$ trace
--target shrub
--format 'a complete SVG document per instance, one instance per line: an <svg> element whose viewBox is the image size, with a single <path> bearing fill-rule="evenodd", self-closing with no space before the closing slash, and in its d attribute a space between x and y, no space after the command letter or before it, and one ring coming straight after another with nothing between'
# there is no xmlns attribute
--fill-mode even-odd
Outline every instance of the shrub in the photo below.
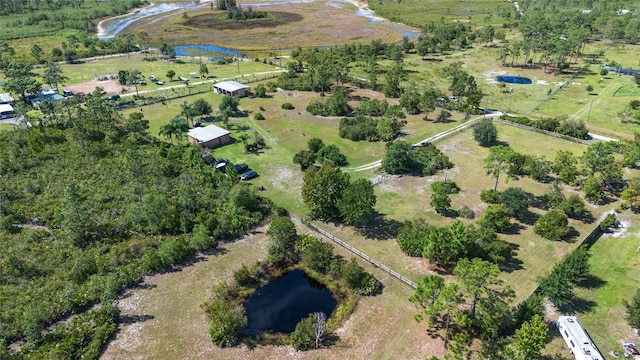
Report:
<svg viewBox="0 0 640 360"><path fill-rule="evenodd" d="M431 189L434 191L441 191L447 194L455 194L460 192L460 189L457 184L453 181L449 180L445 181L438 181L431 184Z"/></svg>
<svg viewBox="0 0 640 360"><path fill-rule="evenodd" d="M490 229L500 233L507 231L512 225L509 220L509 215L505 210L503 204L493 204L488 206L486 210L478 221L478 225L484 228Z"/></svg>
<svg viewBox="0 0 640 360"><path fill-rule="evenodd" d="M459 209L458 214L462 217L466 219L472 219L475 217L475 213L472 209L465 205Z"/></svg>
<svg viewBox="0 0 640 360"><path fill-rule="evenodd" d="M588 210L587 209L584 201L579 196L574 194L570 196L557 207L564 212L569 218L577 219L582 217L588 214Z"/></svg>
<svg viewBox="0 0 640 360"><path fill-rule="evenodd" d="M339 135L340 137L349 139L353 141L359 141L363 140L374 141L378 140L376 125L377 121L371 118L362 115L358 115L353 118L342 118L339 127Z"/></svg>
<svg viewBox="0 0 640 360"><path fill-rule="evenodd" d="M292 104L287 102L288 103L283 103L281 107L283 108L281 109L289 110L293 110L295 108Z"/></svg>
<svg viewBox="0 0 640 360"><path fill-rule="evenodd" d="M473 126L473 135L475 140L482 146L488 147L496 143L498 133L497 129L490 118L486 118Z"/></svg>
<svg viewBox="0 0 640 360"><path fill-rule="evenodd" d="M527 193L520 188L507 188L499 197L500 203L504 204L504 209L510 216L521 219L525 215L527 211L529 206Z"/></svg>
<svg viewBox="0 0 640 360"><path fill-rule="evenodd" d="M484 202L490 204L497 204L501 201L499 199L501 194L499 191L492 189L481 190L480 199Z"/></svg>
<svg viewBox="0 0 640 360"><path fill-rule="evenodd" d="M557 241L569 233L571 230L568 225L567 215L559 209L555 209L548 212L537 220L534 226L534 232L546 239Z"/></svg>
<svg viewBox="0 0 640 360"><path fill-rule="evenodd" d="M263 114L261 113L257 113L254 115L254 119L257 120L265 120L265 118Z"/></svg>
<svg viewBox="0 0 640 360"><path fill-rule="evenodd" d="M606 231L611 228L617 225L617 219L615 215L616 214L608 214L605 218L600 224L600 228L602 231Z"/></svg>
<svg viewBox="0 0 640 360"><path fill-rule="evenodd" d="M344 265L342 269L342 277L350 288L356 293L360 295L371 295L379 293L382 289L382 285L378 279L377 279L371 274L367 272L356 262L355 258L352 258L350 262Z"/></svg>
<svg viewBox="0 0 640 360"><path fill-rule="evenodd" d="M312 99L308 105L306 109L307 111L313 115L328 116L329 114L329 109L325 103L320 99Z"/></svg>
<svg viewBox="0 0 640 360"><path fill-rule="evenodd" d="M291 345L298 350L307 350L312 349L315 345L315 337L314 333L315 317L313 313L307 317L303 319L296 325L295 330L291 333L290 337Z"/></svg>

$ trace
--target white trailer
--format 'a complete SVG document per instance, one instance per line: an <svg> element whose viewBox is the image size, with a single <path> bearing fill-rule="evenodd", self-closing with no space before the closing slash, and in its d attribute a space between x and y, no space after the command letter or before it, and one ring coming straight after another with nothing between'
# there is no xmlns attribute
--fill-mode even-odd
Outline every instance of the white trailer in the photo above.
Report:
<svg viewBox="0 0 640 360"><path fill-rule="evenodd" d="M604 358L595 345L584 328L581 325L576 316L560 316L556 323L558 329L570 350L576 360L604 360Z"/></svg>

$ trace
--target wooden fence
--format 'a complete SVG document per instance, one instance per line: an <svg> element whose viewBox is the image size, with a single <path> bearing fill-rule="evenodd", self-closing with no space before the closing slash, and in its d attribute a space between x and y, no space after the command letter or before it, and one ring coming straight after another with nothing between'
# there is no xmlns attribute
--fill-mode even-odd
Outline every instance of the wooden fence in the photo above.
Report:
<svg viewBox="0 0 640 360"><path fill-rule="evenodd" d="M292 220L296 221L307 226L312 230L318 233L324 237L341 246L376 267L414 289L417 289L417 284L376 260L365 254L356 248L348 244L322 229L316 226L309 221L298 218L295 216L291 215Z"/></svg>

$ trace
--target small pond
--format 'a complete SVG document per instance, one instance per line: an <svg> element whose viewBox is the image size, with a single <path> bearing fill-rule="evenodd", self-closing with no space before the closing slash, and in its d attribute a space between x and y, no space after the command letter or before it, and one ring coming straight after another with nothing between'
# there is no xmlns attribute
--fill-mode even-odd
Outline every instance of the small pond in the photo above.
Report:
<svg viewBox="0 0 640 360"><path fill-rule="evenodd" d="M247 333L251 335L260 332L292 333L299 321L314 312L323 312L329 317L337 305L337 301L329 290L321 284L310 278L301 270L293 270L282 277L272 280L266 285L260 288L244 302L248 320Z"/></svg>
<svg viewBox="0 0 640 360"><path fill-rule="evenodd" d="M496 77L498 82L502 82L520 84L532 84L532 80L528 78L520 76L508 75L501 75Z"/></svg>

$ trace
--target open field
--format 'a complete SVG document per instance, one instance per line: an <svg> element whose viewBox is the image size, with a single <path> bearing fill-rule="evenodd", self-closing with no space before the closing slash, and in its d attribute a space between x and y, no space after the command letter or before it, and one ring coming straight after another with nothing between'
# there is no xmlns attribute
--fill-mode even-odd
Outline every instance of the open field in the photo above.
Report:
<svg viewBox="0 0 640 360"><path fill-rule="evenodd" d="M446 21L453 21L468 22L475 26L497 23L503 20L498 18L500 11L504 10L510 12L514 12L512 3L494 0L487 0L467 2L462 5L458 4L454 5L449 1L443 0L430 0L426 1L412 0L403 0L401 6L390 0L384 1L370 1L371 8L381 15L392 20L409 24L416 26L420 26L430 22L440 21L442 18Z"/></svg>
<svg viewBox="0 0 640 360"><path fill-rule="evenodd" d="M608 359L614 358L609 352L614 351L622 352L621 342L634 342L638 345L638 337L627 323L625 319L625 309L622 303L623 299L631 301L640 281L640 255L637 250L640 243L640 228L637 222L638 216L627 211L618 215L619 220L624 224L620 231L610 234L606 234L595 242L590 250L591 256L590 263L593 277L587 283L585 287L576 289L576 294L580 299L581 308L576 309L579 319L603 354ZM568 354L568 350L563 340L557 334L547 348L547 353L563 353Z"/></svg>
<svg viewBox="0 0 640 360"><path fill-rule="evenodd" d="M289 346L262 346L250 349L245 346L223 349L212 344L208 332L208 319L200 306L210 295L212 286L220 282L232 280L232 273L244 263L248 265L266 257L268 242L264 226L256 233L224 246L224 251L217 255L204 256L196 263L177 271L156 275L147 279L141 287L129 290L120 301L119 306L125 319L131 320L120 325L120 330L103 354L102 359L204 358L229 359L281 359L285 358L306 359L387 359L391 358L420 359L428 355L443 355L443 348L441 340L429 338L425 330L427 325L416 323L412 316L416 310L406 299L413 293L407 286L366 264L362 264L385 284L384 292L378 296L361 298L354 313L338 330L339 342L330 348L304 352L297 352ZM337 247L335 252L348 258L352 257ZM373 319L385 319L382 325Z"/></svg>

